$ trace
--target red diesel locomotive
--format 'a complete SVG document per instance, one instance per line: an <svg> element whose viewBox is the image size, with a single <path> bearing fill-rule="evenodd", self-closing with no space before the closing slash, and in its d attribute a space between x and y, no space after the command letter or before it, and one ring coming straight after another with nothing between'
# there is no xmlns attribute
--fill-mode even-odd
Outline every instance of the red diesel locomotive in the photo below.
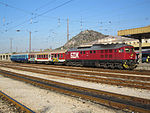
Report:
<svg viewBox="0 0 150 113"><path fill-rule="evenodd" d="M136 54L134 51L134 47L130 45L124 44L106 44L108 45L102 44L94 44L93 46L89 47L81 47L73 49L68 50L65 54L65 63L66 65L77 66L93 66L106 68L110 68L115 69L113 68L126 69L133 69L135 68L137 63L136 62Z"/></svg>

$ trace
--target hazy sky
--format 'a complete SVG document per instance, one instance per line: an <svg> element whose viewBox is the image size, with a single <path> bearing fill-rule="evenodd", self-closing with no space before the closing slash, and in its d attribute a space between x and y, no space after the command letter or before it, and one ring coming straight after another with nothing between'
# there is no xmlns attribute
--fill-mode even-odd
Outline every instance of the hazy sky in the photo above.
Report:
<svg viewBox="0 0 150 113"><path fill-rule="evenodd" d="M150 0L0 0L0 53L10 52L10 41L12 38L12 47L14 52L17 51L19 52L23 51L27 51L29 46L29 33L31 30L32 44L32 49L36 50L50 48L55 48L61 46L65 44L67 40L67 17L69 20L69 33L71 38L81 32L81 30L94 30L102 33L108 35L112 35L116 36L118 30L134 28L138 27L142 27L150 25ZM16 31L19 30L19 32Z"/></svg>

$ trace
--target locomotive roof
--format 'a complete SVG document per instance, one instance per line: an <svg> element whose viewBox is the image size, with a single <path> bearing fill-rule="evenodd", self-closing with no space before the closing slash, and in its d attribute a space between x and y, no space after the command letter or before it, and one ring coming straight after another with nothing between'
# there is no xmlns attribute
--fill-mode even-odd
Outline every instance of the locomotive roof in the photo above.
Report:
<svg viewBox="0 0 150 113"><path fill-rule="evenodd" d="M126 46L130 46L132 45L122 44L93 44L93 45L89 47L90 46L86 47L81 47L69 49L68 51L79 51L92 50L98 50L111 49L115 49Z"/></svg>

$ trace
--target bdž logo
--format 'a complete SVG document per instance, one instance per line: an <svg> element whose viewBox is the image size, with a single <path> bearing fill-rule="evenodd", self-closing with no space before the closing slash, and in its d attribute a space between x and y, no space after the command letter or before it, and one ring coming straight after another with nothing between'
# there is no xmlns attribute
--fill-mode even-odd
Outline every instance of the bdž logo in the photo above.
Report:
<svg viewBox="0 0 150 113"><path fill-rule="evenodd" d="M71 52L70 57L71 58L79 58L79 53L77 52Z"/></svg>

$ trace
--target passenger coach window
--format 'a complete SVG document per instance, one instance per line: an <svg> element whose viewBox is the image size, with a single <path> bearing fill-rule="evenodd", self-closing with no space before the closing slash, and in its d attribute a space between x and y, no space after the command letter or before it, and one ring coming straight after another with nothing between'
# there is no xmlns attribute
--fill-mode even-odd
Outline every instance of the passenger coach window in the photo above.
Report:
<svg viewBox="0 0 150 113"><path fill-rule="evenodd" d="M83 54L85 54L85 51L83 51Z"/></svg>
<svg viewBox="0 0 150 113"><path fill-rule="evenodd" d="M92 53L92 51L89 52Z"/></svg>
<svg viewBox="0 0 150 113"><path fill-rule="evenodd" d="M61 54L61 58L63 58L63 54Z"/></svg>
<svg viewBox="0 0 150 113"><path fill-rule="evenodd" d="M82 51L79 53L82 54Z"/></svg>
<svg viewBox="0 0 150 113"><path fill-rule="evenodd" d="M93 53L96 53L96 51L93 51Z"/></svg>

